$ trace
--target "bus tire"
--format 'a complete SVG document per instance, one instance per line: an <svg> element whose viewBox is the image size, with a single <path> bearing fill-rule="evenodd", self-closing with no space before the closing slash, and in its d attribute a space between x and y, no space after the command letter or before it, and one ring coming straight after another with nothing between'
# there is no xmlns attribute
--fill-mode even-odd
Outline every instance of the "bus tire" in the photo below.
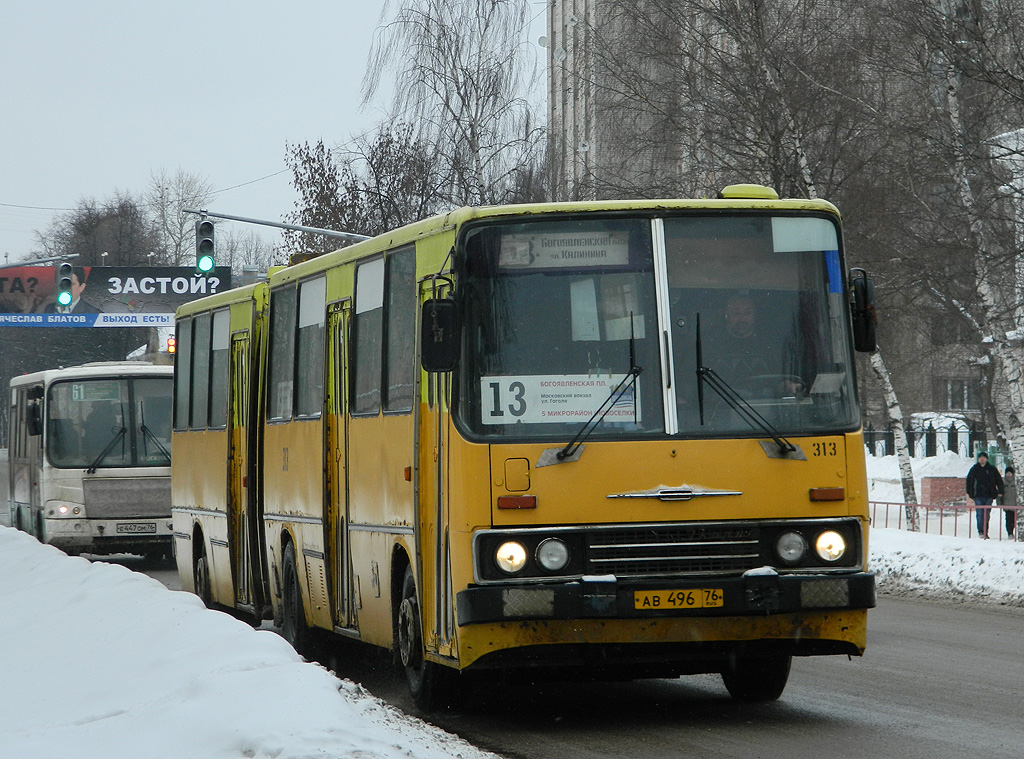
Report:
<svg viewBox="0 0 1024 759"><path fill-rule="evenodd" d="M784 690L788 680L792 659L791 655L775 655L762 657L731 657L721 674L726 688L734 699L745 702L764 702L778 699Z"/></svg>
<svg viewBox="0 0 1024 759"><path fill-rule="evenodd" d="M425 659L421 618L414 576L411 566L406 566L397 618L397 643L400 660L413 701L418 708L428 712L447 706L452 699L453 681L452 672L445 667Z"/></svg>
<svg viewBox="0 0 1024 759"><path fill-rule="evenodd" d="M282 594L283 616L281 628L283 637L289 642L298 653L305 655L309 640L309 631L307 627L302 602L301 588L298 577L294 546L290 542L284 549L282 566L283 582Z"/></svg>
<svg viewBox="0 0 1024 759"><path fill-rule="evenodd" d="M210 608L212 604L212 599L211 580L208 559L204 551L195 561L194 570L194 579L195 593L202 601L206 607Z"/></svg>

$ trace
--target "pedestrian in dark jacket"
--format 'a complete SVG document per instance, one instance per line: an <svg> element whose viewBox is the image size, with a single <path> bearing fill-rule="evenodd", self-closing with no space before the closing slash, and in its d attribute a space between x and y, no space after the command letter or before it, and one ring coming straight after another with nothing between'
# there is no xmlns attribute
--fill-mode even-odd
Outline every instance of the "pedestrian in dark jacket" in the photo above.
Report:
<svg viewBox="0 0 1024 759"><path fill-rule="evenodd" d="M996 498L1002 496L1004 492L1004 483L997 469L988 462L987 453L981 452L977 458L977 462L969 471L966 480L966 491L976 507L976 517L979 536L985 539L989 537L989 526L990 508Z"/></svg>
<svg viewBox="0 0 1024 759"><path fill-rule="evenodd" d="M1019 512L1013 507L1017 507L1017 497L1015 477L1015 469L1011 466L1006 466L1004 473L1004 494L1000 502L1004 509L1005 523L1008 537L1013 537L1016 525L1017 525Z"/></svg>

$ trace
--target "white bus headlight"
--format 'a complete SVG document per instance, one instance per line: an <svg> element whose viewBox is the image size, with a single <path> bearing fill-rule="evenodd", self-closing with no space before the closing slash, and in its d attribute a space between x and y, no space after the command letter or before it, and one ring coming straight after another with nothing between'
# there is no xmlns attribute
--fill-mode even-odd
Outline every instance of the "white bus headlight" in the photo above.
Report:
<svg viewBox="0 0 1024 759"><path fill-rule="evenodd" d="M800 533L789 531L781 534L777 539L775 545L775 549L778 556L782 562L788 565L792 565L798 563L805 557L808 547L807 541Z"/></svg>
<svg viewBox="0 0 1024 759"><path fill-rule="evenodd" d="M525 565L527 557L527 551L521 543L514 541L508 541L501 544L498 548L495 555L495 561L500 570L508 574L514 574L520 571Z"/></svg>
<svg viewBox="0 0 1024 759"><path fill-rule="evenodd" d="M841 559L846 552L847 546L845 538L838 532L830 530L824 532L819 535L815 543L815 549L818 556L824 561L832 563Z"/></svg>
<svg viewBox="0 0 1024 759"><path fill-rule="evenodd" d="M549 538L542 541L537 548L536 553L537 562L547 571L554 572L561 570L569 563L569 551L564 542L556 538Z"/></svg>

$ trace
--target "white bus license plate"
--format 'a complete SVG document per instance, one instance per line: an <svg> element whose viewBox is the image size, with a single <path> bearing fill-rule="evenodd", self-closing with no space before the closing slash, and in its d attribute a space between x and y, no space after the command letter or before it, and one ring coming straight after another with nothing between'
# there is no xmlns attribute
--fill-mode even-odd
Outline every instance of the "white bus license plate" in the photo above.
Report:
<svg viewBox="0 0 1024 759"><path fill-rule="evenodd" d="M157 526L155 522L148 522L144 523L116 523L116 532L119 534L155 534L157 531Z"/></svg>
<svg viewBox="0 0 1024 759"><path fill-rule="evenodd" d="M647 610L662 609L692 609L722 607L724 603L724 591L720 588L697 588L699 589L678 590L634 591L634 603L635 609Z"/></svg>

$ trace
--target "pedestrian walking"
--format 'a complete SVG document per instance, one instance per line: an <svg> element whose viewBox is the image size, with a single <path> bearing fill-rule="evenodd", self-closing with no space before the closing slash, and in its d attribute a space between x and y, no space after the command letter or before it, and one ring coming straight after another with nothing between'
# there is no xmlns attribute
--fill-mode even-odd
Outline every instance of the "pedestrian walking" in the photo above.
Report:
<svg viewBox="0 0 1024 759"><path fill-rule="evenodd" d="M1015 470L1013 466L1006 466L1003 477L1004 481L1004 494L1000 502L1004 507L1004 518L1008 537L1013 538L1016 533L1018 541L1020 538L1020 530L1017 525L1020 513L1017 509L1005 507L1015 507L1018 505L1015 478Z"/></svg>
<svg viewBox="0 0 1024 759"><path fill-rule="evenodd" d="M980 452L977 458L977 462L969 471L966 480L966 493L972 500L976 508L976 517L979 537L989 539L989 524L991 507L995 499L1004 494L1004 485L1003 480L996 468L988 463L988 458L986 452Z"/></svg>

